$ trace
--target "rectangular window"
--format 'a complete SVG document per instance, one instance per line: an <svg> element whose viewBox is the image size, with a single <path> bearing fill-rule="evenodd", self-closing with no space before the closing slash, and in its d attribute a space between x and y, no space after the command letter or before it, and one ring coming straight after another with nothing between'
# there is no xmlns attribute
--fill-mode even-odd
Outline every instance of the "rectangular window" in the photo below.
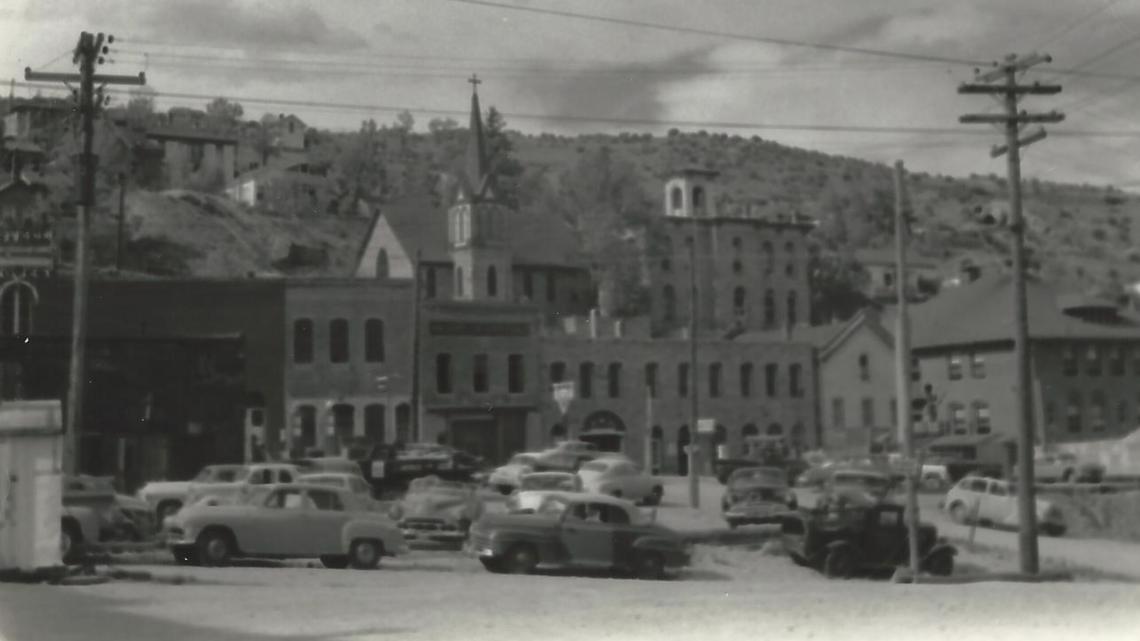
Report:
<svg viewBox="0 0 1140 641"><path fill-rule="evenodd" d="M843 429L845 426L845 400L841 397L832 398L832 423L834 429Z"/></svg>
<svg viewBox="0 0 1140 641"><path fill-rule="evenodd" d="M769 363L765 365L765 381L766 395L771 398L776 397L778 388L777 384L778 372L778 365L775 363Z"/></svg>
<svg viewBox="0 0 1140 641"><path fill-rule="evenodd" d="M385 358L384 329L384 322L379 319L371 318L365 321L365 360L370 363L383 362Z"/></svg>
<svg viewBox="0 0 1140 641"><path fill-rule="evenodd" d="M1066 346L1062 352L1062 374L1065 376L1076 376L1078 371L1076 351L1074 347L1070 346Z"/></svg>
<svg viewBox="0 0 1140 641"><path fill-rule="evenodd" d="M866 428L874 427L875 423L874 408L874 399L869 397L864 397L862 400L862 426Z"/></svg>
<svg viewBox="0 0 1140 641"><path fill-rule="evenodd" d="M789 372L789 389L791 397L796 398L801 398L804 394L804 389L802 383L802 365L798 363L790 365Z"/></svg>
<svg viewBox="0 0 1140 641"><path fill-rule="evenodd" d="M709 393L710 398L719 398L721 389L721 363L714 363L709 365L708 379Z"/></svg>
<svg viewBox="0 0 1140 641"><path fill-rule="evenodd" d="M609 398L620 398L621 367L621 363L612 363L608 365L607 380L608 394Z"/></svg>
<svg viewBox="0 0 1140 641"><path fill-rule="evenodd" d="M973 405L975 430L977 434L989 434L991 430L990 412L987 402L977 401Z"/></svg>
<svg viewBox="0 0 1140 641"><path fill-rule="evenodd" d="M449 394L453 392L451 365L451 354L436 354L436 391L440 394Z"/></svg>
<svg viewBox="0 0 1140 641"><path fill-rule="evenodd" d="M858 359L859 375L861 381L870 381L871 377L870 370L869 356L865 353L859 355Z"/></svg>
<svg viewBox="0 0 1140 641"><path fill-rule="evenodd" d="M1095 345L1089 345L1085 353L1086 363L1086 374L1090 376L1100 376L1102 372L1102 360L1099 346Z"/></svg>
<svg viewBox="0 0 1140 641"><path fill-rule="evenodd" d="M314 354L313 346L314 338L314 325L312 319L296 319L293 325L293 359L295 363L302 364L312 363Z"/></svg>
<svg viewBox="0 0 1140 641"><path fill-rule="evenodd" d="M656 363L648 363L645 367L645 383L648 394L650 398L657 398L657 377L658 367Z"/></svg>
<svg viewBox="0 0 1140 641"><path fill-rule="evenodd" d="M1110 347L1108 359L1109 363L1108 367L1109 371L1109 375L1116 376L1123 376L1125 368L1124 359L1124 353L1123 348L1119 345L1114 345Z"/></svg>
<svg viewBox="0 0 1140 641"><path fill-rule="evenodd" d="M678 366L678 378L677 382L678 392L678 396L687 398L689 389L689 363L680 363Z"/></svg>
<svg viewBox="0 0 1140 641"><path fill-rule="evenodd" d="M349 359L349 340L348 321L344 319L332 319L329 325L329 358L332 363L346 363Z"/></svg>
<svg viewBox="0 0 1140 641"><path fill-rule="evenodd" d="M1082 415L1083 413L1082 400L1079 392L1071 392L1068 399L1066 410L1066 416L1067 428L1070 433L1078 433L1082 431Z"/></svg>
<svg viewBox="0 0 1140 641"><path fill-rule="evenodd" d="M962 377L962 356L959 354L950 354L948 357L948 378L951 380L960 380Z"/></svg>
<svg viewBox="0 0 1140 641"><path fill-rule="evenodd" d="M579 391L581 398L586 399L592 398L593 368L593 364L589 362L580 363L579 370Z"/></svg>
<svg viewBox="0 0 1140 641"><path fill-rule="evenodd" d="M514 394L523 393L525 385L523 356L520 354L512 354L508 356L508 392Z"/></svg>
<svg viewBox="0 0 1140 641"><path fill-rule="evenodd" d="M555 383L564 382L565 378L565 373L566 367L564 362L554 362L549 367L549 377L551 383Z"/></svg>
<svg viewBox="0 0 1140 641"><path fill-rule="evenodd" d="M1097 391L1093 393L1090 406L1090 427L1092 431L1104 431L1106 428L1106 422L1107 410L1105 398L1103 392Z"/></svg>
<svg viewBox="0 0 1140 641"><path fill-rule="evenodd" d="M958 403L949 405L951 426L953 433L959 435L968 433L968 427L965 407Z"/></svg>
<svg viewBox="0 0 1140 641"><path fill-rule="evenodd" d="M477 354L473 356L472 383L473 391L479 393L484 393L488 391L489 385L489 360L487 354Z"/></svg>
<svg viewBox="0 0 1140 641"><path fill-rule="evenodd" d="M740 366L740 377L739 381L740 385L740 397L747 398L751 397L752 385L752 379L753 367L751 363L745 363Z"/></svg>
<svg viewBox="0 0 1140 641"><path fill-rule="evenodd" d="M985 378L985 362L984 355L976 353L972 353L970 356L970 363L971 377L976 379Z"/></svg>

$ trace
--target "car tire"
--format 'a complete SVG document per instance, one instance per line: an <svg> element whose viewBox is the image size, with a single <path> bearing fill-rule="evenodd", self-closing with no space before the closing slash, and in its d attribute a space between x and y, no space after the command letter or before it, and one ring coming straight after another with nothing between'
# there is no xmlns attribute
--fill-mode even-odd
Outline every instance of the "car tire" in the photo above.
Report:
<svg viewBox="0 0 1140 641"><path fill-rule="evenodd" d="M533 546L525 544L518 544L509 549L502 562L504 570L512 574L532 574L537 567L539 561L537 552Z"/></svg>
<svg viewBox="0 0 1140 641"><path fill-rule="evenodd" d="M348 557L341 555L324 555L319 558L321 563L325 568L334 569L344 569L348 567Z"/></svg>
<svg viewBox="0 0 1140 641"><path fill-rule="evenodd" d="M156 523L161 527L165 518L174 514L182 508L182 502L177 500L166 500L159 503L156 509Z"/></svg>
<svg viewBox="0 0 1140 641"><path fill-rule="evenodd" d="M934 576L945 577L953 574L954 566L954 556L949 549L930 558L925 565L925 571Z"/></svg>
<svg viewBox="0 0 1140 641"><path fill-rule="evenodd" d="M78 563L82 558L83 539L81 530L77 524L71 520L64 520L61 522L60 539L60 556L63 563L68 565Z"/></svg>
<svg viewBox="0 0 1140 641"><path fill-rule="evenodd" d="M359 539L352 542L349 552L348 559L351 566L355 569L367 570L368 569L375 569L379 564L383 551L383 547L379 542L368 539Z"/></svg>
<svg viewBox="0 0 1140 641"><path fill-rule="evenodd" d="M963 524L969 524L969 517L968 510L964 504L956 502L949 507L949 512L951 517L956 523Z"/></svg>
<svg viewBox="0 0 1140 641"><path fill-rule="evenodd" d="M228 563L235 549L232 535L226 530L219 528L209 528L199 536L197 542L197 556L202 564L208 566L222 566Z"/></svg>
<svg viewBox="0 0 1140 641"><path fill-rule="evenodd" d="M500 574L505 573L505 570L500 559L494 558L481 558L480 560L484 568L491 573Z"/></svg>
<svg viewBox="0 0 1140 641"><path fill-rule="evenodd" d="M795 565L803 567L808 567L809 563L807 559L797 553L789 552L789 556Z"/></svg>
<svg viewBox="0 0 1140 641"><path fill-rule="evenodd" d="M635 567L635 573L638 578L644 580L662 580L665 576L665 563L664 558L660 553L653 551L641 551L636 556L634 561Z"/></svg>
<svg viewBox="0 0 1140 641"><path fill-rule="evenodd" d="M824 574L829 578L838 579L845 579L849 578L854 574L855 568L855 556L852 549L845 546L841 546L830 550L824 560L823 569Z"/></svg>

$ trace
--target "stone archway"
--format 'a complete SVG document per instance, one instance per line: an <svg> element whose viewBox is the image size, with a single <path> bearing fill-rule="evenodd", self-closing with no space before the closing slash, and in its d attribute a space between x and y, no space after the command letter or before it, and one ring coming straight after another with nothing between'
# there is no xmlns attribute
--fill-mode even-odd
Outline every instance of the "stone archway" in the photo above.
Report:
<svg viewBox="0 0 1140 641"><path fill-rule="evenodd" d="M624 422L617 414L607 410L599 410L588 415L584 421L580 440L596 444L600 451L621 452L626 430Z"/></svg>

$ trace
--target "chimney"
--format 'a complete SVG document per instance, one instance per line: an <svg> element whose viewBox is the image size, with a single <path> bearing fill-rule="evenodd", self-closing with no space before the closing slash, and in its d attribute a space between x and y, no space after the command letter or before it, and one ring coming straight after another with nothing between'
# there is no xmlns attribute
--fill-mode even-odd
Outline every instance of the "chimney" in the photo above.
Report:
<svg viewBox="0 0 1140 641"><path fill-rule="evenodd" d="M589 315L589 319L590 339L598 339L598 332L599 312L598 308L591 308Z"/></svg>

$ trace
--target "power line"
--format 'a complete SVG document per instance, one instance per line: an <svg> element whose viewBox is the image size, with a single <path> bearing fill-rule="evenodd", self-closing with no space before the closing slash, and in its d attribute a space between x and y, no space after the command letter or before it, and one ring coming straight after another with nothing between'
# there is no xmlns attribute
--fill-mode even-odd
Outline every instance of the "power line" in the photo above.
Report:
<svg viewBox="0 0 1140 641"><path fill-rule="evenodd" d="M988 64L982 61L923 54L811 42L800 40L751 35L691 27L686 27L604 16L527 6L522 6L483 0L444 0L455 3L582 20L664 31L708 36L778 45L910 60L974 66Z"/></svg>
<svg viewBox="0 0 1140 641"><path fill-rule="evenodd" d="M1109 1L1087 13L1068 23L1059 30L1053 33L1030 49L1035 50L1043 49L1046 46L1058 40L1086 22L1121 2L1121 0L1109 0Z"/></svg>
<svg viewBox="0 0 1140 641"><path fill-rule="evenodd" d="M502 111L504 117L534 121L626 125L728 129L899 134L952 135L989 135L985 132L968 128L905 126L872 126L868 125L756 123L721 121L675 120L652 118L627 118L608 116L588 116L568 114L543 114ZM405 111L430 114L468 116L467 110L404 106L268 98L255 96L225 96L178 92L157 92L147 94L158 97L210 101L216 98L223 98L231 102L326 109L363 113L397 113ZM1140 138L1140 130L1060 130L1050 134L1056 137L1079 137ZM16 82L17 87L61 91L57 86L38 83ZM131 95L130 91L108 90L108 94Z"/></svg>

